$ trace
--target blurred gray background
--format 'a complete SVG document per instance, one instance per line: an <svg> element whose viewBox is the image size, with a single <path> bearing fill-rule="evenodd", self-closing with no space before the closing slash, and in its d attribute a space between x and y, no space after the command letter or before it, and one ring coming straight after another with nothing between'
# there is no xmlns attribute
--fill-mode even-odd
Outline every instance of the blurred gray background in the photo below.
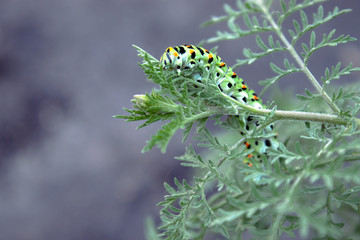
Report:
<svg viewBox="0 0 360 240"><path fill-rule="evenodd" d="M215 34L215 30L224 30L225 24L204 28L198 27L213 15L223 15L222 3L227 2L234 6L234 1L203 0L199 1L133 0L0 0L0 239L27 239L31 240L54 239L143 239L144 217L149 216L157 218L160 208L155 206L164 196L163 181L172 182L174 177L185 178L191 170L180 167L174 156L180 156L184 151L180 133L171 141L166 154L161 154L158 148L141 155L140 151L145 143L160 125L151 126L140 130L135 130L137 123L126 123L122 120L111 118L116 114L126 114L122 107L131 107L130 100L134 94L148 92L155 86L146 80L143 73L136 63L140 60L131 44L136 44L158 58L168 46L186 43L197 43ZM360 66L360 52L359 41L338 47L323 49L311 59L313 73L318 77L322 75L326 66L333 65L340 61ZM346 33L360 39L360 0L335 0L324 4L326 12L336 5L342 8L352 8L353 12L339 17L319 30L327 33L335 27L338 35ZM268 60L277 61L280 55L267 58L249 66L241 67L237 71L251 87L260 90L257 81L273 76L268 67ZM234 64L236 58L242 58L242 48L246 46L255 49L253 36L240 40L219 43L218 54L229 64ZM297 78L281 80L282 88L311 86L298 74ZM344 77L348 81L359 79L359 73ZM204 45L210 49L216 45Z"/></svg>

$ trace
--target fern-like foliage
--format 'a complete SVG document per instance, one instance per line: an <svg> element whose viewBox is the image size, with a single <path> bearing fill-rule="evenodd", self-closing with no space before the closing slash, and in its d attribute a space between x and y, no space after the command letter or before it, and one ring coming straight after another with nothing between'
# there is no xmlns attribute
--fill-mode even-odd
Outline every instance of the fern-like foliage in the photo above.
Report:
<svg viewBox="0 0 360 240"><path fill-rule="evenodd" d="M314 89L304 89L305 95L295 95L304 104L289 111L280 111L277 106L267 109L255 109L241 103L222 93L210 77L199 83L188 77L178 75L170 71L164 71L158 60L139 47L135 46L142 61L140 65L147 77L160 87L147 94L135 95L133 101L133 109L125 109L130 115L116 117L132 121L144 121L140 128L161 120L165 122L161 129L149 140L143 150L147 151L156 145L164 152L174 133L183 128L184 140L194 126L199 147L206 149L200 155L191 144L187 147L184 155L177 158L183 166L197 169L197 174L191 182L174 179L174 188L165 183L167 194L161 204L161 224L156 232L151 221L147 222L147 239L202 239L211 235L227 239L240 239L246 234L251 234L252 239L278 239L282 236L322 239L357 239L360 233L360 217L359 213L360 199L360 138L359 123L360 99L357 85L334 88L333 84L344 76L360 69L350 64L344 67L340 63L325 69L323 78L316 79L310 70L309 59L319 48L330 47L356 40L348 35L336 36L335 29L318 40L316 36L316 28L349 11L335 8L326 15L321 4L327 0L246 0L236 0L236 9L225 4L225 15L212 18L206 25L227 21L229 30L218 32L216 37L209 39L208 43L225 40L235 40L244 36L254 35L259 50L255 51L248 48L243 49L245 58L237 61L236 67L255 62L259 59L280 51L287 54L282 67L270 62L274 76L260 82L264 87L264 91L286 75L303 72L303 81L309 81ZM278 137L283 141L278 150L271 150L262 163L254 163L251 167L243 163L244 158L253 152L242 144L245 137L267 137L259 130L276 121L284 123ZM258 128L251 131L244 131L244 135L236 135L245 125L241 115L264 116ZM214 119L216 124L225 129L225 133L217 136L206 128L209 119ZM319 5L311 20L305 10L313 5ZM287 21L293 22L290 30L284 27ZM290 18L298 14L300 21ZM269 37L264 41L263 32ZM290 104L296 101L287 100Z"/></svg>

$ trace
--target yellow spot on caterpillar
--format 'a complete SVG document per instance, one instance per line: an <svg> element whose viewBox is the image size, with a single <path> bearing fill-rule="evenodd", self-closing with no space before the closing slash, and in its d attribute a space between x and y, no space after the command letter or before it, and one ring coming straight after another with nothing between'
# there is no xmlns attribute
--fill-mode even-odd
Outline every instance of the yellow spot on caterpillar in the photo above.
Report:
<svg viewBox="0 0 360 240"><path fill-rule="evenodd" d="M191 54L195 51L192 49L189 50L190 54Z"/></svg>

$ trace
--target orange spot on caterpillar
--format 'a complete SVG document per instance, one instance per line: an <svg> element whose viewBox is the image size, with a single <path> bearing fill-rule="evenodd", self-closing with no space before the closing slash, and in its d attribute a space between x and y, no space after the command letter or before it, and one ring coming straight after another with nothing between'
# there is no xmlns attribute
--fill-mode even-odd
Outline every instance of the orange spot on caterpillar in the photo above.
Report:
<svg viewBox="0 0 360 240"><path fill-rule="evenodd" d="M243 84L242 87L242 89L246 89L247 88L246 85Z"/></svg>
<svg viewBox="0 0 360 240"><path fill-rule="evenodd" d="M250 143L246 142L243 144L245 144L248 149L250 145Z"/></svg>
<svg viewBox="0 0 360 240"><path fill-rule="evenodd" d="M225 63L221 62L220 65L220 67L224 67L225 65Z"/></svg>
<svg viewBox="0 0 360 240"><path fill-rule="evenodd" d="M210 52L206 49L203 50L207 53L208 53Z"/></svg>
<svg viewBox="0 0 360 240"><path fill-rule="evenodd" d="M210 54L208 56L208 63L211 64L209 63L213 62L213 56L214 55Z"/></svg>
<svg viewBox="0 0 360 240"><path fill-rule="evenodd" d="M253 99L258 100L258 97L255 95L253 95Z"/></svg>
<svg viewBox="0 0 360 240"><path fill-rule="evenodd" d="M252 167L253 165L251 163L247 163L248 165L248 166ZM250 155L251 155L251 154L250 153Z"/></svg>
<svg viewBox="0 0 360 240"><path fill-rule="evenodd" d="M246 157L250 158L254 155L250 154Z"/></svg>
<svg viewBox="0 0 360 240"><path fill-rule="evenodd" d="M176 57L178 57L178 53L176 52L175 52L172 54Z"/></svg>

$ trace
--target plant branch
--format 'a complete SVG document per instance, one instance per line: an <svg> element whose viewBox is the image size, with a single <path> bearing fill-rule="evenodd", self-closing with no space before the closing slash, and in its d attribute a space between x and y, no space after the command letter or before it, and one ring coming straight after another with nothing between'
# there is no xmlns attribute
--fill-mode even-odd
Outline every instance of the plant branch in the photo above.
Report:
<svg viewBox="0 0 360 240"><path fill-rule="evenodd" d="M281 110L278 110L274 111L274 119L277 120L290 120L309 121L318 122L331 123L336 124L345 125L349 124L349 121L338 116L337 115L321 113L307 112L285 111ZM225 94L222 95L230 101L239 106L243 109L245 109L252 113L256 115L260 115L265 116L271 113L272 111L273 110L263 109L258 109L242 103L232 98Z"/></svg>
<svg viewBox="0 0 360 240"><path fill-rule="evenodd" d="M301 69L301 70L307 77L316 90L320 93L322 97L332 110L336 113L340 113L340 108L333 102L329 96L321 86L308 68L304 62L300 57L294 48L290 43L282 32L280 26L276 23L265 5L261 0L257 4L261 9L279 37L280 39L285 45L287 49L291 55L295 60Z"/></svg>
<svg viewBox="0 0 360 240"><path fill-rule="evenodd" d="M349 162L356 161L360 160L360 154L354 154L344 159L344 162ZM334 161L332 158L330 161L325 161L321 163L317 164L316 164L314 168L320 168L326 166Z"/></svg>
<svg viewBox="0 0 360 240"><path fill-rule="evenodd" d="M184 121L184 125L204 118L209 117L217 113L217 111L213 110L209 110L198 114L196 114L190 117L185 118L186 120Z"/></svg>

